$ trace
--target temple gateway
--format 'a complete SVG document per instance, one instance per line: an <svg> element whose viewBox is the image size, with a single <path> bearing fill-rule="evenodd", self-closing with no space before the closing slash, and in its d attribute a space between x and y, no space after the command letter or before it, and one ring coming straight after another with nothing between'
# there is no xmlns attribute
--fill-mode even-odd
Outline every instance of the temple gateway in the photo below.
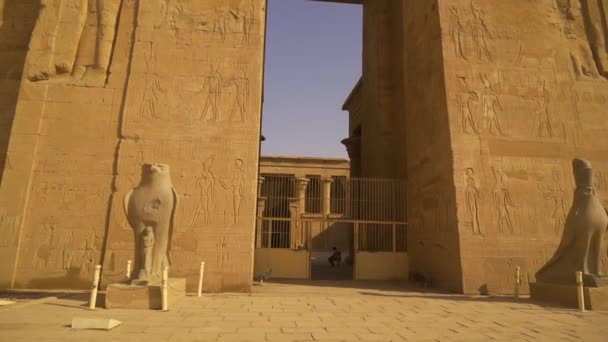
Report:
<svg viewBox="0 0 608 342"><path fill-rule="evenodd" d="M349 136L341 137L351 161L259 158L263 90L266 0L48 0L5 1L0 26L1 119L0 124L0 289L88 289L97 264L102 265L101 287L127 281L127 261L135 260L134 281L151 281L159 277L160 267L169 267L170 277L186 279L190 292L196 288L200 263L205 262L204 292L250 291L254 278L267 276L315 280L327 276L314 266L334 247L341 249L344 279L418 279L435 288L458 293L512 293L516 267L521 269L522 293L540 278L561 280L571 267L551 258L576 255L577 250L557 246L579 221L568 218L571 206L585 196L592 197L594 214L585 231L597 235L606 219L600 208L608 206L608 45L608 0L522 0L500 1L466 0L333 0L363 6L363 65L361 77L343 106L350 119ZM593 235L594 247L583 260L594 265L580 270L604 274L608 268L606 247ZM575 174L594 167L583 185L572 173L575 157ZM162 186L144 179L166 176Z"/></svg>

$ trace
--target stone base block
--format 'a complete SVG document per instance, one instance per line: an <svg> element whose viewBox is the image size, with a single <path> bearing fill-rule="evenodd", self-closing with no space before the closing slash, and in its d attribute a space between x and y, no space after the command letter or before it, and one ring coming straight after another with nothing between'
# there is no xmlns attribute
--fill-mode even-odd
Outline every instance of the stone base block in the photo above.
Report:
<svg viewBox="0 0 608 342"><path fill-rule="evenodd" d="M567 307L578 308L577 290L576 286L541 283L530 283L530 294L532 299L542 302ZM585 287L584 290L585 304L585 308L589 310L608 310L608 287Z"/></svg>
<svg viewBox="0 0 608 342"><path fill-rule="evenodd" d="M72 329L80 329L103 330L110 330L122 324L123 322L117 320L105 318L73 318L71 325Z"/></svg>
<svg viewBox="0 0 608 342"><path fill-rule="evenodd" d="M140 286L124 284L110 284L106 290L106 294L105 305L106 309L162 309L161 289L161 285L144 286ZM186 294L186 278L170 278L168 281L168 304L169 308L180 300L184 298Z"/></svg>

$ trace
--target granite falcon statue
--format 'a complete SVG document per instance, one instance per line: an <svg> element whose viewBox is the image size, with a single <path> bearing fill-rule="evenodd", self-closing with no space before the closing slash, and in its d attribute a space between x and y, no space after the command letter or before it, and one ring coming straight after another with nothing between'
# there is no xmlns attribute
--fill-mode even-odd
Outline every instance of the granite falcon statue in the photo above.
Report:
<svg viewBox="0 0 608 342"><path fill-rule="evenodd" d="M576 158L572 163L576 186L572 206L567 216L561 242L554 255L536 274L537 281L546 283L575 284L575 272L582 271L586 279L586 285L598 286L590 283L594 283L603 278L599 276L603 237L608 226L608 216L596 194L593 185L593 173L591 165L588 161Z"/></svg>
<svg viewBox="0 0 608 342"><path fill-rule="evenodd" d="M143 164L140 184L126 195L124 201L124 208L128 221L134 232L135 246L135 277L131 284L140 285L149 285L159 283L161 279L163 266L169 266L169 247L178 201L178 196L172 185L168 164ZM150 252L150 244L153 245Z"/></svg>

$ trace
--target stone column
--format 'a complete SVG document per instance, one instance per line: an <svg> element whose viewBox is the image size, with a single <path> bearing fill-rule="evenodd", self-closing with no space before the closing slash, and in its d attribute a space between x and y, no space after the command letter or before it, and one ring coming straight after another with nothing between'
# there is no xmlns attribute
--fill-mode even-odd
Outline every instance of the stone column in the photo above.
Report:
<svg viewBox="0 0 608 342"><path fill-rule="evenodd" d="M265 178L263 177L259 177L258 182L258 189L257 194L258 192L258 197L261 197L262 191L263 181L264 183Z"/></svg>
<svg viewBox="0 0 608 342"><path fill-rule="evenodd" d="M299 206L300 213L305 213L306 193L307 187L310 180L307 178L298 178L296 181L296 197L299 201Z"/></svg>
<svg viewBox="0 0 608 342"><path fill-rule="evenodd" d="M307 235L303 228L302 222L299 220L305 212L306 194L307 187L309 182L309 178L298 178L296 181L296 197L294 205L297 209L297 217L293 217L293 219L296 219L296 230L292 238L292 242L295 238L295 245L297 246L304 245L307 240ZM291 211L291 204L290 209Z"/></svg>
<svg viewBox="0 0 608 342"><path fill-rule="evenodd" d="M324 217L327 218L331 213L331 185L333 181L333 179L329 178L325 178L324 177L323 182L322 195L323 193L322 202L322 212Z"/></svg>
<svg viewBox="0 0 608 342"><path fill-rule="evenodd" d="M301 216L300 207L298 198L290 199L289 208L290 217L293 221L290 221L290 248L295 250L298 246L302 245L302 225L299 219Z"/></svg>

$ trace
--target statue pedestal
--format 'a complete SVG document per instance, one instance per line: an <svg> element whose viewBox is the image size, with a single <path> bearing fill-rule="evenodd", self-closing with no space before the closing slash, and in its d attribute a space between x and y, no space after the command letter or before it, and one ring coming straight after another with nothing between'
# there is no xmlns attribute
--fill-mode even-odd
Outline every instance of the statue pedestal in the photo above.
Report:
<svg viewBox="0 0 608 342"><path fill-rule="evenodd" d="M106 290L106 294L105 305L106 309L141 309L145 310L152 309L162 309L161 285L140 286L124 284L110 284ZM169 278L168 283L168 301L169 309L178 301L185 297L186 293L186 278Z"/></svg>
<svg viewBox="0 0 608 342"><path fill-rule="evenodd" d="M577 289L576 285L564 285L545 283L530 283L530 295L532 299L537 301L555 305L574 308L578 308ZM608 287L584 287L585 307L588 310L608 310Z"/></svg>

